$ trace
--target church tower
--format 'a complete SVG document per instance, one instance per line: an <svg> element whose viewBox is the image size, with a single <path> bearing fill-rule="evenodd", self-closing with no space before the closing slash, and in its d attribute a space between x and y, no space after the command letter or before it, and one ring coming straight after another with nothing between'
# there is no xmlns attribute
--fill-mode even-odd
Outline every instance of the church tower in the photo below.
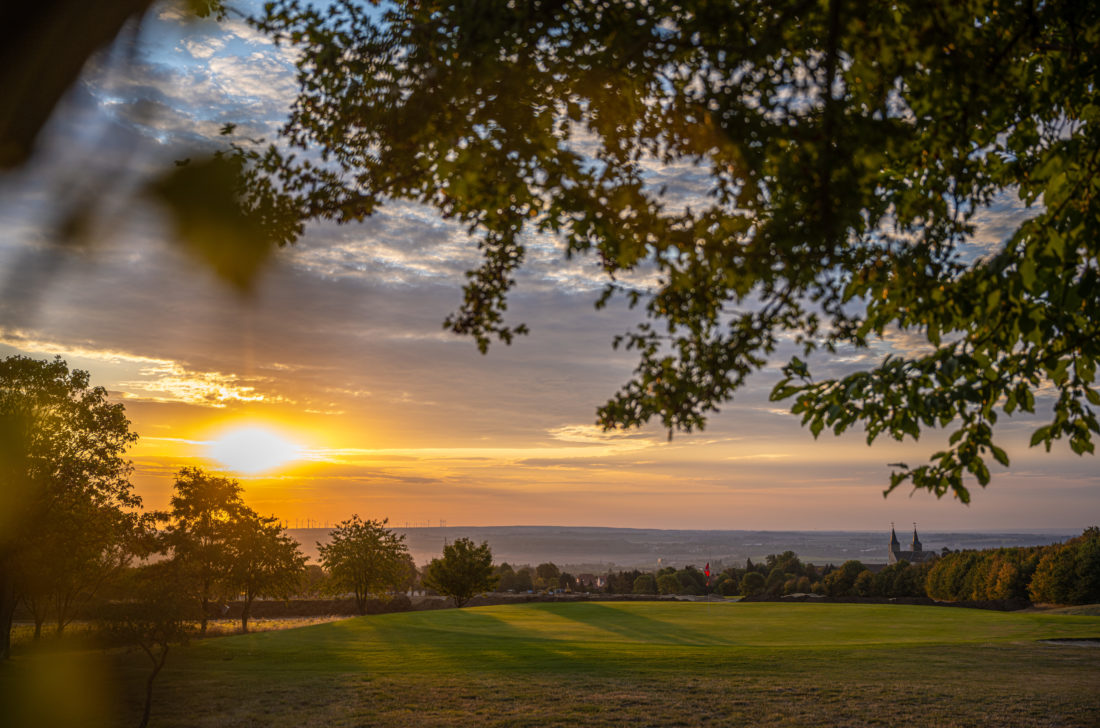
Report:
<svg viewBox="0 0 1100 728"><path fill-rule="evenodd" d="M914 522L913 538L910 551L911 550L914 554L922 552L922 545L920 541L917 532L916 525Z"/></svg>
<svg viewBox="0 0 1100 728"><path fill-rule="evenodd" d="M900 551L900 546L893 523L891 525L891 537L889 546L888 563L893 564L899 560L898 555Z"/></svg>

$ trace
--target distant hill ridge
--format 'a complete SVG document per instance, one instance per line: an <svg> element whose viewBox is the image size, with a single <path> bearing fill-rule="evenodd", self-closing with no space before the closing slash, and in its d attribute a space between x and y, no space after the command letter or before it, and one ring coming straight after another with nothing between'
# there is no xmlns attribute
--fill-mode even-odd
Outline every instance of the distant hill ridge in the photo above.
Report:
<svg viewBox="0 0 1100 728"><path fill-rule="evenodd" d="M630 569L654 570L660 566L710 565L713 572L732 565L742 566L747 557L755 561L789 550L796 552L803 561L818 564L838 564L853 559L869 564L887 563L890 530L877 531L813 531L675 530L599 527L545 526L447 526L443 527L393 527L394 532L406 534L406 542L417 564L423 564L442 553L443 544L463 537L490 543L496 563L535 564L550 561L573 572ZM952 532L920 531L925 550L932 551L1043 545L1063 541L1080 533L1079 528L1044 532ZM311 560L317 561L316 541L327 542L329 528L288 529L288 534L298 540Z"/></svg>

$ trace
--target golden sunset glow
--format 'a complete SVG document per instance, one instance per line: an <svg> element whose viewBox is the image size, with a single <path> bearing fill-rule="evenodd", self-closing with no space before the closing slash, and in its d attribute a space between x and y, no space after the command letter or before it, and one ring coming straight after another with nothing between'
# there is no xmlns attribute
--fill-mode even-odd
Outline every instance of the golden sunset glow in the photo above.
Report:
<svg viewBox="0 0 1100 728"><path fill-rule="evenodd" d="M273 431L263 427L254 426L233 429L209 444L206 455L236 473L251 474L269 471L298 459L302 456L302 447Z"/></svg>

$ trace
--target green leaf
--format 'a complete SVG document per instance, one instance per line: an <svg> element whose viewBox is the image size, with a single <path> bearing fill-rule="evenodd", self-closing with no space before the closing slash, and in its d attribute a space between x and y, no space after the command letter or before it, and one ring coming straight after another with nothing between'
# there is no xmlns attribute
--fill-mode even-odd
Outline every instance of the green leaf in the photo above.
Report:
<svg viewBox="0 0 1100 728"><path fill-rule="evenodd" d="M1030 441L1030 446L1033 447L1049 439L1051 430L1051 426L1043 426L1036 430L1033 434Z"/></svg>
<svg viewBox="0 0 1100 728"><path fill-rule="evenodd" d="M1036 275L1036 264L1030 259L1026 259L1019 264L1019 270L1020 278L1025 288L1030 291L1035 289Z"/></svg>

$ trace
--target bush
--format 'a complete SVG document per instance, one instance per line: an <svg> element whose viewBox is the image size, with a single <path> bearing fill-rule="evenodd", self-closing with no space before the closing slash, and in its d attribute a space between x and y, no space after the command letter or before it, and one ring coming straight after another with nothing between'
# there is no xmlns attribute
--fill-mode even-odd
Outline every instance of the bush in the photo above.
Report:
<svg viewBox="0 0 1100 728"><path fill-rule="evenodd" d="M735 596L740 594L740 586L738 582L733 579L727 579L720 582L717 587L718 593L724 596Z"/></svg>
<svg viewBox="0 0 1100 728"><path fill-rule="evenodd" d="M856 595L863 597L867 597L878 596L875 586L875 576L868 570L864 570L857 575L852 588Z"/></svg>
<svg viewBox="0 0 1100 728"><path fill-rule="evenodd" d="M825 592L828 596L834 597L849 596L854 594L853 590L856 579L866 569L861 562L854 560L849 560L838 569L831 571L823 580Z"/></svg>
<svg viewBox="0 0 1100 728"><path fill-rule="evenodd" d="M754 571L745 574L742 579L740 589L742 596L754 596L762 592L765 587L765 581L764 576Z"/></svg>
<svg viewBox="0 0 1100 728"><path fill-rule="evenodd" d="M681 586L680 582L674 574L663 574L657 578L656 583L659 593L663 595L671 595L680 593Z"/></svg>

